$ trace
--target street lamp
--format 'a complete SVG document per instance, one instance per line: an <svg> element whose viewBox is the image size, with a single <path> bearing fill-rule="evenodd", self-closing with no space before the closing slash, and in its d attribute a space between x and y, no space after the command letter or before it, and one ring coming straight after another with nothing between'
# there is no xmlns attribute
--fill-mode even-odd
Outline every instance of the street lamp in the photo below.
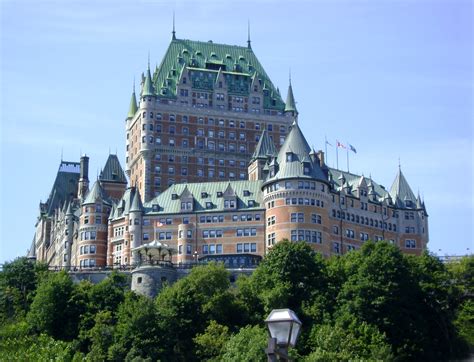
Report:
<svg viewBox="0 0 474 362"><path fill-rule="evenodd" d="M195 258L195 264L198 264L198 261L199 255L197 250L196 249L193 255L194 260Z"/></svg>
<svg viewBox="0 0 474 362"><path fill-rule="evenodd" d="M294 312L289 309L275 309L269 314L265 322L269 331L270 336L268 340L268 346L266 350L268 361L277 361L277 356L280 357L280 360L287 361L289 360L288 351L289 346L294 347L300 331L302 323Z"/></svg>

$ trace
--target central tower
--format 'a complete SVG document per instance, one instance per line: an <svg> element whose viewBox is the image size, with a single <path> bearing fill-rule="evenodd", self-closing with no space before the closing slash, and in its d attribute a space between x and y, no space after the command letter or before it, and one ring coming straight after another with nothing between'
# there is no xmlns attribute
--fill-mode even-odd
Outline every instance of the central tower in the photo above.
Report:
<svg viewBox="0 0 474 362"><path fill-rule="evenodd" d="M140 90L138 100L134 89L126 122L126 170L132 186L136 186L146 202L173 184L207 181L246 180L248 163L263 130L267 131L268 136L278 148L283 144L296 114L293 96L289 97L291 104L285 104L278 90L273 84L252 50L250 42L245 47L179 39L173 34L172 40L160 65L151 70L149 63L146 73L141 75Z"/></svg>

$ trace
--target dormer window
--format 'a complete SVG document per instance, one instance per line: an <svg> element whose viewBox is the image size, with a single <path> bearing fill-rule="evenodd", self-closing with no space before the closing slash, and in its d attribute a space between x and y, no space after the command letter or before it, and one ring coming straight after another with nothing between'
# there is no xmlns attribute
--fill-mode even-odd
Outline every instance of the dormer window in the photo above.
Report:
<svg viewBox="0 0 474 362"><path fill-rule="evenodd" d="M288 162L292 162L293 160L293 153L289 152L287 152L286 155L286 161Z"/></svg>
<svg viewBox="0 0 474 362"><path fill-rule="evenodd" d="M250 196L250 191L248 190L244 190L243 193L243 195L247 197Z"/></svg>
<svg viewBox="0 0 474 362"><path fill-rule="evenodd" d="M178 198L178 194L174 193L171 195L171 199L173 200L177 200Z"/></svg>
<svg viewBox="0 0 474 362"><path fill-rule="evenodd" d="M236 200L232 199L229 199L224 201L224 208L227 209L235 209L236 207Z"/></svg>
<svg viewBox="0 0 474 362"><path fill-rule="evenodd" d="M201 198L207 198L208 196L207 192L201 192Z"/></svg>
<svg viewBox="0 0 474 362"><path fill-rule="evenodd" d="M217 193L217 197L219 198L223 197L223 192L219 191Z"/></svg>
<svg viewBox="0 0 474 362"><path fill-rule="evenodd" d="M193 203L190 201L182 201L181 204L181 208L182 212L184 210L191 210L189 211L193 210Z"/></svg>
<svg viewBox="0 0 474 362"><path fill-rule="evenodd" d="M213 205L212 202L206 202L206 209L211 209Z"/></svg>
<svg viewBox="0 0 474 362"><path fill-rule="evenodd" d="M157 204L153 204L152 207L152 211L156 212L159 211L159 205Z"/></svg>
<svg viewBox="0 0 474 362"><path fill-rule="evenodd" d="M304 175L310 175L310 168L308 163L304 163L303 166Z"/></svg>
<svg viewBox="0 0 474 362"><path fill-rule="evenodd" d="M255 201L253 200L249 200L248 203L249 208L250 207L254 207L255 205Z"/></svg>

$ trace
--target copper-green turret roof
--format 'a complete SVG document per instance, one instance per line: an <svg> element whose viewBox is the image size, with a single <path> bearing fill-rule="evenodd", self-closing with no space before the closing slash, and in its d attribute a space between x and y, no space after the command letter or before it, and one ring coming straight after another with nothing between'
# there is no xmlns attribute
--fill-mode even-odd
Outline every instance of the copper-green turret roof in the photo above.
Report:
<svg viewBox="0 0 474 362"><path fill-rule="evenodd" d="M147 96L151 96L155 95L155 92L151 75L149 63L148 65L147 72L144 83L141 96L143 97Z"/></svg>
<svg viewBox="0 0 474 362"><path fill-rule="evenodd" d="M82 204L85 205L90 204L94 204L98 202L104 202L109 203L106 195L105 192L100 184L101 183L97 180L93 185L91 190L88 193L85 199Z"/></svg>
<svg viewBox="0 0 474 362"><path fill-rule="evenodd" d="M309 156L311 149L296 122L294 122L290 131L279 151L276 161L278 168L277 172L273 176L271 173L265 183L271 182L283 179L300 178L307 178L321 181L328 182L327 178L323 172L317 159L313 160Z"/></svg>
<svg viewBox="0 0 474 362"><path fill-rule="evenodd" d="M143 206L140 195L138 189L134 187L133 189L132 187L132 196L133 196L129 212L142 212L143 210Z"/></svg>
<svg viewBox="0 0 474 362"><path fill-rule="evenodd" d="M127 117L128 119L133 118L136 113L138 109L137 104L135 91L135 87L134 85L129 108L129 109Z"/></svg>
<svg viewBox="0 0 474 362"><path fill-rule="evenodd" d="M294 97L292 87L291 80L290 78L287 97L285 105L285 112L292 112L297 113L296 104Z"/></svg>
<svg viewBox="0 0 474 362"><path fill-rule="evenodd" d="M410 201L415 208L416 204L416 198L402 172L399 166L399 170L390 190L390 194L394 203L399 207L407 207L407 201Z"/></svg>
<svg viewBox="0 0 474 362"><path fill-rule="evenodd" d="M272 140L268 134L266 130L263 130L258 143L254 152L251 159L252 161L258 159L266 159L269 157L276 156L277 152L274 144Z"/></svg>
<svg viewBox="0 0 474 362"><path fill-rule="evenodd" d="M104 168L101 172L99 178L100 181L105 182L127 183L127 179L118 159L117 155L113 154L109 154L108 158Z"/></svg>
<svg viewBox="0 0 474 362"><path fill-rule="evenodd" d="M205 42L173 38L157 71L153 76L153 84L156 96L167 98L176 98L177 86L184 67L189 71L189 84L196 89L212 92L216 86L216 80L220 70L225 80L225 86L229 95L249 95L252 77L256 75L260 89L264 89L263 105L265 109L284 110L285 104L251 48L247 46L242 46L218 44L211 41ZM145 90L147 81L145 77Z"/></svg>

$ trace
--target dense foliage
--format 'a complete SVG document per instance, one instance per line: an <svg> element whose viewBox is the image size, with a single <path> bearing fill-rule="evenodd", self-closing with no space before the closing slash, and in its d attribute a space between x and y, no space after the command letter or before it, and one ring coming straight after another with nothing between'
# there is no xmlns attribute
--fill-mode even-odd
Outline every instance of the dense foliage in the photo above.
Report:
<svg viewBox="0 0 474 362"><path fill-rule="evenodd" d="M277 244L251 276L239 278L233 286L229 281L231 276L221 264L211 264L193 268L188 276L170 286L166 286L154 300L130 292L128 277L115 273L96 285L86 281L74 284L65 272L48 272L44 265L31 263L23 257L5 265L0 277L0 359L82 361L156 361L264 361L267 336L263 321L272 309L289 307L295 311L303 323L302 333L295 350L289 352L296 360L317 361L381 360L387 361L442 360L461 358L467 355L474 342L474 256L444 264L428 253L418 257L403 255L393 244L367 242L360 250L324 260L306 244L284 241Z"/></svg>

